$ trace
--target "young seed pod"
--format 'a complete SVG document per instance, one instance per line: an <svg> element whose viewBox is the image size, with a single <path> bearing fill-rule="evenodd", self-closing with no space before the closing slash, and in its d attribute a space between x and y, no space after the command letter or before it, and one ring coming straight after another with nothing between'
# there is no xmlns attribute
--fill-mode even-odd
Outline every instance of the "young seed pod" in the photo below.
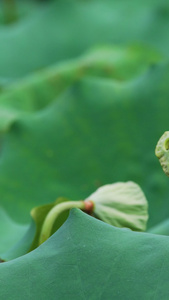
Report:
<svg viewBox="0 0 169 300"><path fill-rule="evenodd" d="M169 131L166 131L161 137L159 140L155 149L155 154L159 160L163 170L168 177L169 175Z"/></svg>
<svg viewBox="0 0 169 300"><path fill-rule="evenodd" d="M129 228L135 231L145 231L148 218L148 204L145 196L140 187L135 183L130 181L125 183L124 182L120 182L103 186L101 187L88 197L85 201L89 201L93 202L93 212L94 216L107 223L121 228Z"/></svg>

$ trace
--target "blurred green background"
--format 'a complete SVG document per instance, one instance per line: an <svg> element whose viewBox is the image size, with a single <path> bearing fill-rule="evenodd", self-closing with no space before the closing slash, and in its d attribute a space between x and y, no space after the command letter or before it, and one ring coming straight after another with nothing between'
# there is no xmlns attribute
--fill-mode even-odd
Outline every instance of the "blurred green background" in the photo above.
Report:
<svg viewBox="0 0 169 300"><path fill-rule="evenodd" d="M5 0L0 2L0 130L1 134L0 181L1 206L15 222L29 222L29 211L35 206L54 201L57 197L62 196L72 199L84 199L102 184L133 180L141 186L149 202L150 217L149 222L150 227L169 217L169 181L163 173L154 152L157 141L169 125L169 69L168 65L169 55L169 5L168 1L150 0L137 1L127 0L83 0L19 1Z"/></svg>

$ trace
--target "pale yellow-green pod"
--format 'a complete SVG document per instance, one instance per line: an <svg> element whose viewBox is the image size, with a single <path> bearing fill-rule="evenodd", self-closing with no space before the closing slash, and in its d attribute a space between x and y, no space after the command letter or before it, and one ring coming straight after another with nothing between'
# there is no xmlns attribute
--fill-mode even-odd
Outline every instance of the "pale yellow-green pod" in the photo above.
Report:
<svg viewBox="0 0 169 300"><path fill-rule="evenodd" d="M159 160L164 172L165 172L166 175L169 176L169 131L166 131L161 137L158 142L155 149L155 154Z"/></svg>
<svg viewBox="0 0 169 300"><path fill-rule="evenodd" d="M105 185L99 188L84 201L89 201L93 202L93 212L94 216L107 223L114 226L122 228L128 228L135 231L145 231L148 218L148 203L146 198L143 192L139 186L135 183L131 181L126 182L119 182L111 184Z"/></svg>

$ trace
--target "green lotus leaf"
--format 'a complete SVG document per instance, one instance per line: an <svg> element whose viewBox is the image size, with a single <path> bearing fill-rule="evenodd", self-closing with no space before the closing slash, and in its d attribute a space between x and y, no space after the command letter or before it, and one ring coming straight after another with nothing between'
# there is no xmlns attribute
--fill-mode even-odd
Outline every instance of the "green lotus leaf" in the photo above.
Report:
<svg viewBox="0 0 169 300"><path fill-rule="evenodd" d="M1 218L2 226L2 233L0 233L0 240L3 246L0 249L0 256L2 260L8 261L23 255L33 250L39 246L39 240L42 228L43 223L46 217L49 212L55 205L68 201L67 199L63 198L59 198L54 202L49 204L36 207L31 210L31 221L29 225L16 225L19 227L14 226L9 217L6 223L5 223L3 218ZM52 228L51 233L52 234L59 229L62 224L64 223L68 216L70 210L62 212L54 223ZM9 229L9 225L11 221L12 233ZM20 235L22 229L23 231L22 235ZM7 229L4 231L3 226ZM5 245L5 250L4 248Z"/></svg>
<svg viewBox="0 0 169 300"><path fill-rule="evenodd" d="M145 72L151 65L162 61L162 58L160 54L149 47L142 46L138 47L134 46L123 47L113 46L115 47L106 46L104 47L96 48L83 55L83 56L65 63L64 62L48 68L29 77L24 80L10 86L6 88L0 97L0 131L7 131L13 122L18 119L20 115L26 114L41 110L48 106L63 92L74 83L85 76L90 76L104 78L114 79L117 81L124 81L129 80Z"/></svg>
<svg viewBox="0 0 169 300"><path fill-rule="evenodd" d="M149 69L135 79L120 83L113 80L85 76L60 95L57 99L43 109L27 114L20 115L3 135L1 140L0 179L1 205L16 222L26 223L30 222L29 211L36 206L54 202L56 198L61 197L78 200L84 199L100 186L112 182L132 180L141 186L149 202L150 217L149 221L150 227L167 218L168 214L166 207L168 196L168 185L162 173L154 154L154 148L161 133L167 128L169 104L168 99L169 89L166 83L169 77L168 64L157 64L157 66Z"/></svg>
<svg viewBox="0 0 169 300"><path fill-rule="evenodd" d="M155 234L166 235L168 236L169 234L169 219L167 219L163 221L150 228L149 228L148 232L151 233Z"/></svg>
<svg viewBox="0 0 169 300"><path fill-rule="evenodd" d="M169 204L168 200L169 190L168 179L164 177L159 164L154 155L154 150L157 140L168 127L169 97L169 66L168 62L169 44L168 34L169 18L169 4L164 1L132 1L100 0L82 1L66 0L48 1L40 4L36 1L17 1L18 10L13 21L8 13L2 14L2 5L5 0L0 5L0 193L1 197L0 220L0 258L11 261L0 264L0 299L69 299L121 299L168 300L169 291L168 284L169 270L168 262ZM108 225L77 210L72 210L67 220L68 211L54 225L52 233L57 230L48 240L38 247L41 228L48 213L57 201L86 199L93 191L110 182L125 182L129 180L135 182L142 188L149 202L149 212L148 233L141 233ZM162 163L168 174L168 136L167 143L159 144ZM96 208L97 216L106 219L111 210L101 210L97 203ZM7 23L17 21L7 25L3 24L4 19ZM142 209L146 202L141 200ZM144 225L148 216L144 215Z"/></svg>
<svg viewBox="0 0 169 300"><path fill-rule="evenodd" d="M86 2L80 1L69 0L49 1L44 5L39 5L34 1L27 0L18 2L18 8L27 5L29 13L23 14L19 22L9 26L0 26L0 77L5 80L14 81L22 78L26 75L38 70L42 70L47 66L54 64L57 62L74 58L81 54L88 49L96 45L114 44L127 45L134 42L147 44L152 46L165 53L168 58L169 43L167 38L168 34L169 14L169 4L165 1L160 2L157 0L147 2L146 0L133 2L132 0L125 1L95 0Z"/></svg>
<svg viewBox="0 0 169 300"><path fill-rule="evenodd" d="M21 299L54 299L57 294L57 299L66 300L68 297L72 299L91 299L95 300L100 299L143 299L148 300L152 298L156 300L160 299L167 300L169 291L168 282L166 279L169 275L169 256L168 251L169 245L169 241L168 237L145 233L134 232L126 229L116 228L87 215L80 211L75 209L71 213L68 219L61 228L44 243L39 247L33 251L23 256L9 262L0 264L1 299L18 299L18 294Z"/></svg>
<svg viewBox="0 0 169 300"><path fill-rule="evenodd" d="M29 224L22 224L18 223L11 219L7 213L1 207L0 210L0 258L2 258L4 252L5 252L10 248L20 241L20 239L24 236L27 231L29 227Z"/></svg>
<svg viewBox="0 0 169 300"><path fill-rule="evenodd" d="M6 262L10 260L14 259L23 255L29 252L30 250L31 245L33 244L36 232L36 225L34 221L32 219L30 223L30 225L29 223L22 236L17 235L19 232L15 228L13 229L14 233L14 237L16 234L17 236L17 240L11 245L9 245L8 241L10 241L12 235L10 231L7 232L4 239L4 244L8 246L5 247L5 251L4 251L1 253L0 254L1 259ZM5 224L2 225L5 226ZM1 240L1 236L0 238Z"/></svg>
<svg viewBox="0 0 169 300"><path fill-rule="evenodd" d="M0 181L1 205L14 222L21 224L30 223L29 211L36 206L54 202L57 197L66 197L72 199L84 199L101 185L112 182L132 180L138 183L143 189L149 201L150 211L150 226L154 225L168 217L167 209L163 208L167 197L167 187L154 158L154 146L161 132L168 125L168 87L165 83L169 79L168 64L159 62L158 56L139 48L129 48L119 51L119 47L109 48L95 50L74 62L57 67L46 72L40 77L36 76L29 79L21 85L3 93L0 98L1 108L1 113L6 113L2 119L6 122L5 129L1 135ZM56 100L53 96L57 88L52 91L48 101L48 92L41 95L39 86L43 86L50 79L58 78L57 71L66 83L58 92ZM32 229L28 230L28 243L23 239L19 247L17 246L12 257L28 251L35 233L34 225L30 225ZM26 93L33 84L37 92L31 104L28 96L27 100L21 101L21 94ZM85 64L84 72L78 78L77 74ZM107 67L109 63L112 68L112 73L107 73ZM132 69L133 62L130 58L131 53L136 58ZM125 74L125 68L134 71ZM76 74L73 80L71 82L71 74ZM115 73L113 67L116 63L117 69ZM146 56L145 65L141 64ZM160 193L162 201L158 202ZM20 246L25 244L22 252ZM50 92L50 85L46 84ZM161 101L161 94L165 95ZM144 125L142 120L144 114Z"/></svg>

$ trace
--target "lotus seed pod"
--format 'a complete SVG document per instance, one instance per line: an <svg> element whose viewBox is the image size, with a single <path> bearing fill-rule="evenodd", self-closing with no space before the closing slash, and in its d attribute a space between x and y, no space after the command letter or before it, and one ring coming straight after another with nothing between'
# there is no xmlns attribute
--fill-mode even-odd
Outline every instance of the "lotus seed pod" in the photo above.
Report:
<svg viewBox="0 0 169 300"><path fill-rule="evenodd" d="M163 169L163 170L168 177L169 175L169 131L166 131L161 137L158 142L155 150L155 154L158 158Z"/></svg>
<svg viewBox="0 0 169 300"><path fill-rule="evenodd" d="M148 218L148 204L145 196L140 187L135 183L130 181L125 183L121 182L116 183L107 185L101 187L88 197L85 201L92 201L94 204L93 214L98 218L103 221L114 226L122 228L129 228L136 231L145 231Z"/></svg>

